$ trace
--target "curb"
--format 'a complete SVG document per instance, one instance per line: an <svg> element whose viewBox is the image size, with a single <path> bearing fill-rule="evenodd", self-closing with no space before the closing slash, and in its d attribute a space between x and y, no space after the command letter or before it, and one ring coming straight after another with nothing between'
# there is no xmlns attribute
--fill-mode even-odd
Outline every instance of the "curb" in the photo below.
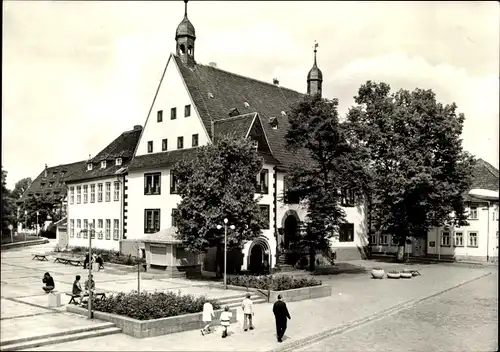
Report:
<svg viewBox="0 0 500 352"><path fill-rule="evenodd" d="M491 275L491 271L487 273L456 285L420 299L410 300L384 310L367 317L356 320L353 322L344 324L338 327L292 342L283 347L270 350L267 352L279 352L292 351L302 347L309 346L329 337L340 334L346 331L367 323L385 318L400 311L408 309L420 303L457 288L485 277Z"/></svg>
<svg viewBox="0 0 500 352"><path fill-rule="evenodd" d="M31 246L49 243L49 240L45 238L39 238L41 239L27 241L10 243L2 245L1 246L1 250L4 250L17 248Z"/></svg>

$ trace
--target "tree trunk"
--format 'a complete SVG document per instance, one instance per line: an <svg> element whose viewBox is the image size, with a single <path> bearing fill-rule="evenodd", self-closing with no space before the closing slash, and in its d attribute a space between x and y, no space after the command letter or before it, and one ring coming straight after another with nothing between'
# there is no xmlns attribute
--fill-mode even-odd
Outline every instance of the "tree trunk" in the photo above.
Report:
<svg viewBox="0 0 500 352"><path fill-rule="evenodd" d="M315 269L315 259L316 255L315 247L314 245L310 245L309 266L309 271L313 272Z"/></svg>
<svg viewBox="0 0 500 352"><path fill-rule="evenodd" d="M222 271L223 263L222 264L223 259L222 246L219 242L216 247L216 278L222 278Z"/></svg>
<svg viewBox="0 0 500 352"><path fill-rule="evenodd" d="M404 258L406 243L406 236L401 236L398 241L398 247L397 254L396 258L397 262L404 262Z"/></svg>

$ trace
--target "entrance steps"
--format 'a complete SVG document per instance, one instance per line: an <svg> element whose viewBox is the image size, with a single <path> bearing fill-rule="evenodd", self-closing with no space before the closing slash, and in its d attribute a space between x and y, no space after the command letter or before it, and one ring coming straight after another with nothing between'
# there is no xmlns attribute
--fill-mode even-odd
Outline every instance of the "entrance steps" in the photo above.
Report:
<svg viewBox="0 0 500 352"><path fill-rule="evenodd" d="M241 294L227 297L217 298L216 298L220 303L222 308L226 307L227 305L230 309L233 308L241 307L241 304L243 300L246 296L246 292ZM262 295L258 293L251 293L251 297L250 298L254 304L267 303L267 299Z"/></svg>
<svg viewBox="0 0 500 352"><path fill-rule="evenodd" d="M115 324L106 322L106 323L99 324L85 327L70 329L54 333L17 339L5 340L0 342L0 351L10 351L23 350L66 342L113 334L120 333L121 329L115 326Z"/></svg>

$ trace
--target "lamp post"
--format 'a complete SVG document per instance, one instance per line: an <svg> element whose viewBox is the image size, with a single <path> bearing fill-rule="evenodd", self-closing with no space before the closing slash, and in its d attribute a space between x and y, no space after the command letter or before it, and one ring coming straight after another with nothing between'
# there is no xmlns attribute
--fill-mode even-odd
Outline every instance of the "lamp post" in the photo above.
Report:
<svg viewBox="0 0 500 352"><path fill-rule="evenodd" d="M84 231L89 232L89 272L88 277L89 289L88 310L88 319L92 319L92 235L94 232L94 228L89 231L85 229Z"/></svg>
<svg viewBox="0 0 500 352"><path fill-rule="evenodd" d="M224 220L224 268L224 288L227 289L227 228L228 220L226 217ZM217 229L221 230L222 226L221 225L217 225ZM230 229L234 230L235 226L234 225L230 225Z"/></svg>

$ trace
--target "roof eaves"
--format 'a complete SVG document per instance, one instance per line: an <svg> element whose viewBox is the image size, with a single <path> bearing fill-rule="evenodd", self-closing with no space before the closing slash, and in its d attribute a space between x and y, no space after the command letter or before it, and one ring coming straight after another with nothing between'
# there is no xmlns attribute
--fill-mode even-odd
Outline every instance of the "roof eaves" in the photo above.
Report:
<svg viewBox="0 0 500 352"><path fill-rule="evenodd" d="M249 127L245 136L245 139L247 139L256 120L259 115L257 114L259 113L255 113L251 123ZM266 140L267 142L267 139Z"/></svg>

